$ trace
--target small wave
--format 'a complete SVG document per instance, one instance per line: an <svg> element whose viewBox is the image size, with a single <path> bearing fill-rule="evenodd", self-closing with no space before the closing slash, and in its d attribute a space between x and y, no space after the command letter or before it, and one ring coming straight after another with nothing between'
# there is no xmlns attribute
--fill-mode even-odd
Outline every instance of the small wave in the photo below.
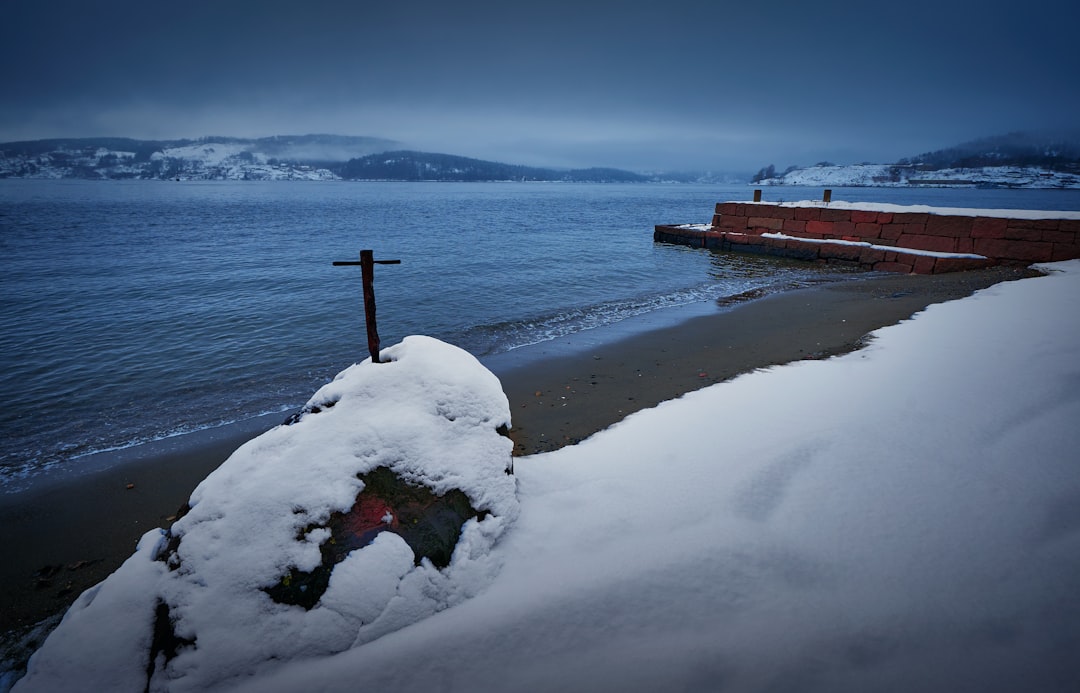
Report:
<svg viewBox="0 0 1080 693"><path fill-rule="evenodd" d="M281 414L298 409L301 404L290 404L271 408L234 418L217 420L212 422L184 424L162 431L133 436L119 441L77 444L60 444L51 452L39 451L19 462L4 462L0 469L0 493L8 494L26 490L37 478L66 469L67 463L94 456L127 451L143 446L191 435L203 433L241 424L277 414Z"/></svg>
<svg viewBox="0 0 1080 693"><path fill-rule="evenodd" d="M93 448L70 456L73 460L93 455L118 451L132 448L138 446L234 425L266 416L288 412L300 408L300 403L278 407L237 418L219 420L211 423L182 425L167 431L138 438L109 446Z"/></svg>
<svg viewBox="0 0 1080 693"><path fill-rule="evenodd" d="M771 294L851 278L851 273L814 270L803 267L756 277L713 281L674 291L563 309L530 316L522 319L475 326L446 337L479 357L485 357L557 339L590 329L611 325L630 318L665 309L679 307L699 302L715 301L721 308Z"/></svg>
<svg viewBox="0 0 1080 693"><path fill-rule="evenodd" d="M518 320L506 321L470 327L448 338L479 357L484 357L556 339L586 330L613 324L629 318L665 308L676 307L715 298L722 291L711 283L660 295L655 295L605 302L587 306L579 306L528 316Z"/></svg>

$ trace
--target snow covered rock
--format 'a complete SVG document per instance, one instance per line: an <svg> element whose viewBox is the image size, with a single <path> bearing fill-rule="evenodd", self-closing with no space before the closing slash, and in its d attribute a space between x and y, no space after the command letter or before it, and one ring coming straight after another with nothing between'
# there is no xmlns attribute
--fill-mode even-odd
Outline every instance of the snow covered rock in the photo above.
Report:
<svg viewBox="0 0 1080 693"><path fill-rule="evenodd" d="M82 595L29 664L28 673L15 690L201 690L226 687L294 659L333 654L370 641L473 596L489 584L500 568L490 550L518 513L514 476L509 475L512 443L497 431L510 423L509 406L498 379L464 351L430 338L413 336L382 352L383 364L365 362L346 369L314 395L299 416L242 446L193 492L187 512L170 529L147 532L134 555L110 577Z"/></svg>

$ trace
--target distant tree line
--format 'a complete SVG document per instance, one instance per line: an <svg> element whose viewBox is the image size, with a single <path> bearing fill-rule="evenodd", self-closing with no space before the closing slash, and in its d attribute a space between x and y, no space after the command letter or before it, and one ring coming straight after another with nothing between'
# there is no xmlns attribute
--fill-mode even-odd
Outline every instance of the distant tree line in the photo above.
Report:
<svg viewBox="0 0 1080 693"><path fill-rule="evenodd" d="M335 171L341 178L356 180L434 181L480 182L485 181L560 181L583 182L643 182L650 179L642 175L617 169L599 168L560 170L507 164L445 154L410 151L392 151L351 159Z"/></svg>
<svg viewBox="0 0 1080 693"><path fill-rule="evenodd" d="M776 177L776 172L775 165L770 164L762 168L751 177L751 183L757 183L767 179L771 179Z"/></svg>
<svg viewBox="0 0 1080 693"><path fill-rule="evenodd" d="M948 168L973 168L993 166L1018 166L1039 167L1051 170L1070 172L1080 170L1080 138L1075 135L1048 135L1014 132L1009 134L978 139L952 147L925 153L911 158L898 161L898 165L911 165L930 170L938 170Z"/></svg>
<svg viewBox="0 0 1080 693"><path fill-rule="evenodd" d="M790 166L781 173L777 173L775 165L771 164L757 171L751 179L751 183L757 183L769 179L780 177L799 169L799 167L795 165ZM827 166L832 165L827 162L823 162L816 165Z"/></svg>

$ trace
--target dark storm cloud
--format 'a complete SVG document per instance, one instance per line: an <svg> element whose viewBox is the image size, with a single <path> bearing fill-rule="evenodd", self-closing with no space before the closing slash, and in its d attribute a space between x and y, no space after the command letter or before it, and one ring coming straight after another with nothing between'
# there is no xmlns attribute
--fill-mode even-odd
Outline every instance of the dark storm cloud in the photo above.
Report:
<svg viewBox="0 0 1080 693"><path fill-rule="evenodd" d="M794 2L767 3L562 1L528 4L484 1L371 3L361 2L77 2L57 0L6 0L0 38L3 104L0 108L0 140L104 134L155 137L331 132L389 137L428 149L528 163L726 170L831 160L890 160L969 139L1019 129L1069 127L1080 107L1080 59L1072 44L1078 13L1069 2Z"/></svg>

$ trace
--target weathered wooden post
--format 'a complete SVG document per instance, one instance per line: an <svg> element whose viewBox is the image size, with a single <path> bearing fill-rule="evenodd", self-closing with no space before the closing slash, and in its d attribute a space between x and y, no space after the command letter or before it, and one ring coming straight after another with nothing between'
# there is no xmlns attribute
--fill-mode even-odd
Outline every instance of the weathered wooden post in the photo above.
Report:
<svg viewBox="0 0 1080 693"><path fill-rule="evenodd" d="M400 264L401 260L373 260L373 250L360 250L360 261L333 261L333 266L361 266L364 301L368 346L373 363L380 363L380 340L377 332L376 317L376 305L373 284L373 274L374 264Z"/></svg>
<svg viewBox="0 0 1080 693"><path fill-rule="evenodd" d="M831 189L824 189L823 200L824 204L829 204L831 201L831 193L832 193Z"/></svg>
<svg viewBox="0 0 1080 693"><path fill-rule="evenodd" d="M761 202L762 195L762 191L760 189L756 189L754 190L753 201L756 202Z"/></svg>

